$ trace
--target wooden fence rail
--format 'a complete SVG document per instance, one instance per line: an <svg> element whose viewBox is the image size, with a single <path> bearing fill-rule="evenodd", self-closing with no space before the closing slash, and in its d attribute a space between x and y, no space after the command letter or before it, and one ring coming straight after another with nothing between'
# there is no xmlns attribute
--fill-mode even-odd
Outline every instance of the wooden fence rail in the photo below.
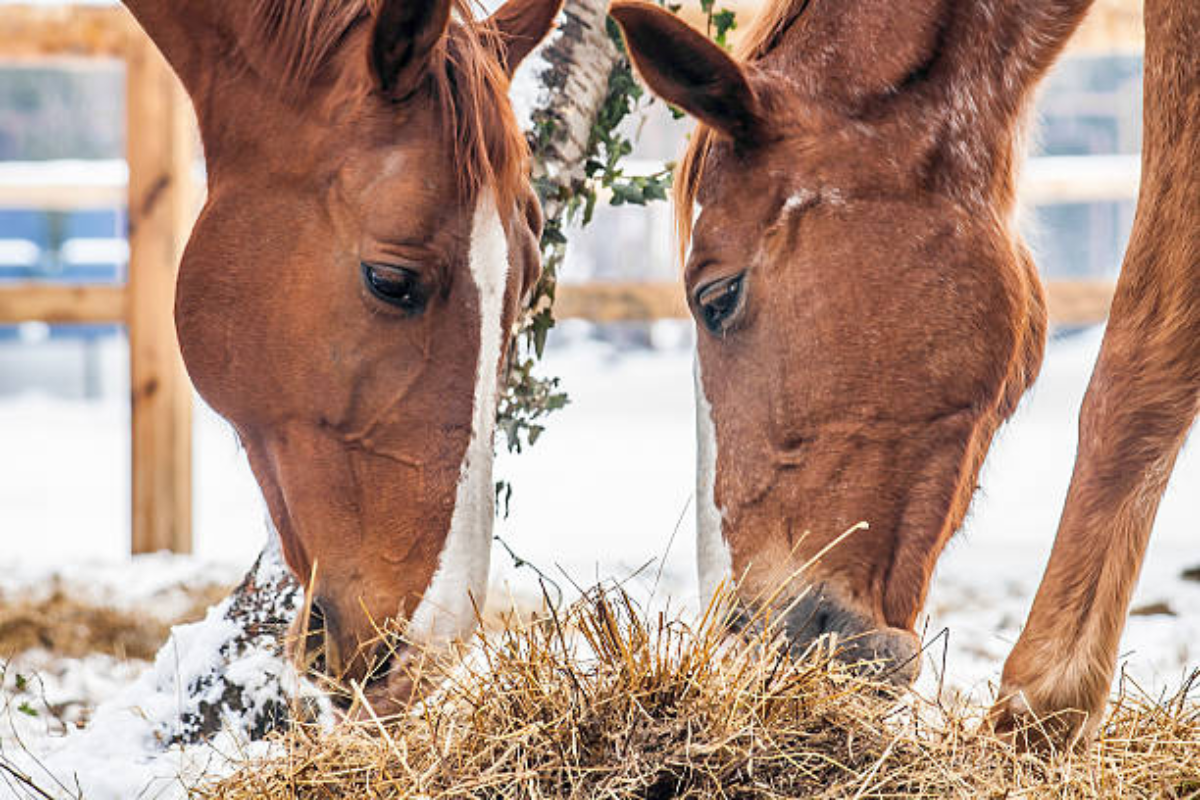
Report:
<svg viewBox="0 0 1200 800"><path fill-rule="evenodd" d="M52 323L120 323L128 326L131 374L132 552L166 549L184 553L191 550L191 388L180 359L172 318L175 274L196 206L191 177L194 124L185 94L160 55L123 8L6 6L0 17L0 61L118 58L126 63L128 180L123 186L114 178L89 187L0 183L0 206L73 208L119 201L123 195L129 210L129 280L124 286L70 286L29 283L0 285L0 324L39 320ZM561 318L584 318L599 322L642 321L689 316L682 289L676 282L563 284L559 289L555 313ZM1098 322L1106 317L1113 286L1105 281L1053 281L1048 284L1051 316L1057 324L1076 325ZM1077 181L1068 181L1075 203L1092 193L1114 191L1107 185L1092 190ZM1126 196L1136 176L1129 168L1116 178Z"/></svg>
<svg viewBox="0 0 1200 800"><path fill-rule="evenodd" d="M660 319L682 319L690 316L682 286L678 283L596 282L585 284L561 284L556 293L555 314L560 319L577 318L600 322L650 321ZM1049 310L1052 323L1063 326L1082 326L1101 322L1106 318L1115 284L1106 280L1052 280L1046 282Z"/></svg>

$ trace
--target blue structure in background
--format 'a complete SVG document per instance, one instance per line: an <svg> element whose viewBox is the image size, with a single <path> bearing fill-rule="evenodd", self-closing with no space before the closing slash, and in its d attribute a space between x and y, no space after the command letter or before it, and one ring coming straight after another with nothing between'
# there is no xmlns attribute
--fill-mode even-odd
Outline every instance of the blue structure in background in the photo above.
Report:
<svg viewBox="0 0 1200 800"><path fill-rule="evenodd" d="M126 217L124 210L113 209L56 211L18 209L0 211L0 242L9 246L0 248L0 282L34 281L77 284L118 284L124 282L127 264ZM115 334L121 326L113 324L94 325L56 325L50 327L50 337L91 340ZM0 341L20 338L19 326L0 326Z"/></svg>

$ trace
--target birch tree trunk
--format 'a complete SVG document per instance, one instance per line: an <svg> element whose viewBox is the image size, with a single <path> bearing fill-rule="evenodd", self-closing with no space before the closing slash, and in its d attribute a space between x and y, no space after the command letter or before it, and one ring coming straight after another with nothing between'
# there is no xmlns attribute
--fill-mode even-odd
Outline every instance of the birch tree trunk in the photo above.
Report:
<svg viewBox="0 0 1200 800"><path fill-rule="evenodd" d="M610 75L623 59L606 30L607 0L567 0L556 31L548 42L532 55L529 66L518 73L515 90L520 93L523 81L533 79L540 93L531 114L534 163L532 178L542 186L543 210L546 219L560 219L564 211L563 199L567 190L584 179L584 164L592 148L591 129L608 96Z"/></svg>
<svg viewBox="0 0 1200 800"><path fill-rule="evenodd" d="M198 626L210 626L215 635L174 634L161 653L155 668L174 671L169 686L181 696L178 716L160 722L158 734L163 741L181 744L203 740L222 730L237 729L253 740L287 724L297 708L297 684L284 662L284 635L303 603L303 591L284 562L275 531L241 585ZM565 210L565 199L584 178L584 164L590 152L592 127L607 98L610 74L624 60L606 31L607 0L566 0L556 33L526 60L514 81L514 102L526 101L534 160L533 176L539 187L547 220L559 221ZM217 652L179 652L209 649Z"/></svg>

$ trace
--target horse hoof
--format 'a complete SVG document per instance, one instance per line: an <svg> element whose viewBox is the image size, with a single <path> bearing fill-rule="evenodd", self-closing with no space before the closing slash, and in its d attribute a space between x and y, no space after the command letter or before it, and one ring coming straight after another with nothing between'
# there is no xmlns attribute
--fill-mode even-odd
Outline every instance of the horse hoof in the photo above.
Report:
<svg viewBox="0 0 1200 800"><path fill-rule="evenodd" d="M989 711L988 720L993 732L1000 738L1013 744L1018 750L1049 755L1083 747L1090 742L1094 734L1098 715L1075 709L1057 709L1031 705L1025 691L1015 686L1003 685L998 699Z"/></svg>

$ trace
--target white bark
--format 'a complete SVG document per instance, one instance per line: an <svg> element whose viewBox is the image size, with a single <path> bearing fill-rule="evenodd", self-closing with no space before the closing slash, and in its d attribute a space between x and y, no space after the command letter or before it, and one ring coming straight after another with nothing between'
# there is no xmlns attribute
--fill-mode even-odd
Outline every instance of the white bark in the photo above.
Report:
<svg viewBox="0 0 1200 800"><path fill-rule="evenodd" d="M586 159L592 125L608 94L609 75L623 58L606 32L607 0L568 0L560 17L558 28L549 41L534 54L539 88L538 100L530 116L534 126L553 125L551 134L535 144L534 180L547 180L560 187L567 187L583 179L583 166ZM557 198L550 197L543 210L547 218L558 217L562 210Z"/></svg>

